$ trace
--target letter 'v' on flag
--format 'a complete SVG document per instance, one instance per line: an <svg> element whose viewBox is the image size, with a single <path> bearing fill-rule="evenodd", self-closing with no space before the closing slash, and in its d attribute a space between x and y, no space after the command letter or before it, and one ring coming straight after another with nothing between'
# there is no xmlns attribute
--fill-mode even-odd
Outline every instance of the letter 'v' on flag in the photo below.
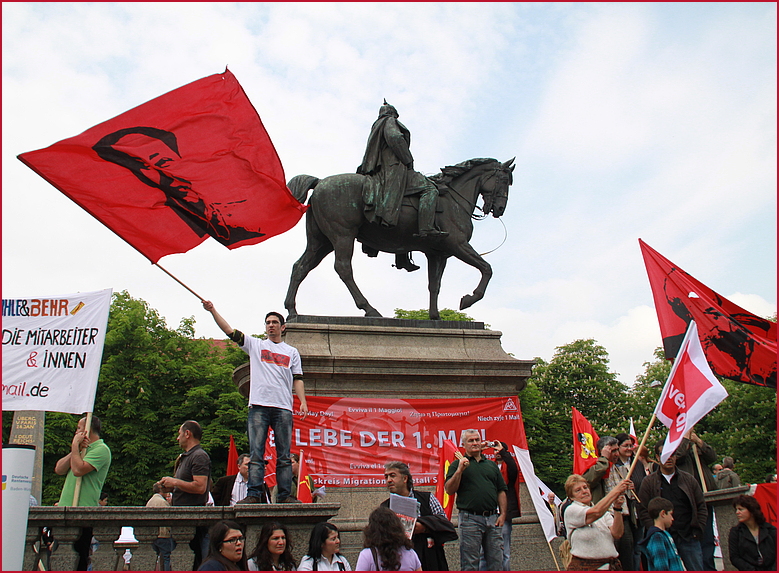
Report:
<svg viewBox="0 0 779 573"><path fill-rule="evenodd" d="M661 455L661 463L665 463L670 456L678 447L687 431L729 395L726 390L719 382L711 370L701 345L695 321L691 321L668 379L661 394L654 413L659 420L669 429Z"/></svg>
<svg viewBox="0 0 779 573"><path fill-rule="evenodd" d="M186 252L211 237L230 249L253 244L287 231L297 223L306 209L287 189L280 159L256 111L233 74L226 69L222 74L209 76L162 95L73 137L40 150L19 154L20 160L134 247L154 264L164 255Z"/></svg>

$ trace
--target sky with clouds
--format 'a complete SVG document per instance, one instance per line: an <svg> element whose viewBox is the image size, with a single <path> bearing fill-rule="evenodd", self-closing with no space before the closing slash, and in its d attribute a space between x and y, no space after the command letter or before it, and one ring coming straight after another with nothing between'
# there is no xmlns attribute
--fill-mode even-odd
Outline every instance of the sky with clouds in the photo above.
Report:
<svg viewBox="0 0 779 573"><path fill-rule="evenodd" d="M395 106L411 134L416 169L428 174L472 157L517 158L506 215L476 222L472 244L480 253L505 243L487 257L495 272L484 299L465 312L503 333L502 347L519 358L552 358L555 348L579 338L594 338L607 349L620 380L630 385L662 341L638 242L640 238L709 287L758 316L776 313L776 21L775 3L733 3L344 3L3 3L3 214L3 298L45 296L111 288L148 301L174 328L182 317L195 316L198 336L223 336L199 301L15 157L72 136L166 92L230 67L259 113L280 155L287 179L302 172L319 177L356 170L383 97ZM304 221L288 232L259 244L229 251L211 239L188 253L164 257L159 263L216 306L232 325L248 332L262 332L265 311L282 308L292 265L305 248ZM372 305L389 317L395 308L416 309L428 306L424 256L415 257L424 269L412 274L393 269L391 254L369 259L355 252L355 280ZM297 300L300 314L357 316L361 314L332 268L332 254L303 282ZM439 306L453 309L478 283L478 271L452 259L444 275Z"/></svg>

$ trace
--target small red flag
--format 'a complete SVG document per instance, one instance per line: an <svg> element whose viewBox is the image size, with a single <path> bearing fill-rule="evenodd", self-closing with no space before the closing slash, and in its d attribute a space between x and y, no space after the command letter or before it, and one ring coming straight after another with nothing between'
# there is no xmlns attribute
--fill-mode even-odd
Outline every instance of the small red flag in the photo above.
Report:
<svg viewBox="0 0 779 573"><path fill-rule="evenodd" d="M755 485L755 490L752 495L758 502L763 512L766 521L772 525L777 526L777 483L764 483Z"/></svg>
<svg viewBox="0 0 779 573"><path fill-rule="evenodd" d="M593 465L597 462L599 453L595 450L599 437L588 420L574 407L572 407L573 449L574 453L573 466L573 474L582 475Z"/></svg>
<svg viewBox="0 0 779 573"><path fill-rule="evenodd" d="M211 236L230 249L257 243L292 228L306 210L287 190L281 162L259 116L233 74L226 70L222 73L206 77L169 92L75 136L42 149L21 154L19 159L155 263L163 256L190 250Z"/></svg>
<svg viewBox="0 0 779 573"><path fill-rule="evenodd" d="M685 434L702 418L728 396L727 392L712 372L707 362L699 339L695 321L691 321L690 325L654 412L658 419L669 429L661 455L660 461L664 464L680 445Z"/></svg>
<svg viewBox="0 0 779 573"><path fill-rule="evenodd" d="M297 491L297 499L304 503L313 503L313 480L309 474L304 455L304 451L300 450L299 457L300 455Z"/></svg>
<svg viewBox="0 0 779 573"><path fill-rule="evenodd" d="M440 449L439 460L439 472L435 494L442 506L448 519L451 519L454 506L454 502L455 498L446 493L444 487L446 477L449 467L455 458L455 452L459 450L453 441L449 440L444 440Z"/></svg>
<svg viewBox="0 0 779 573"><path fill-rule="evenodd" d="M736 381L776 388L777 352L776 323L752 314L708 288L639 239L640 244L650 283L660 327L666 359L670 360L676 357L690 322L694 320L697 324L700 338L709 365L716 375Z"/></svg>
<svg viewBox="0 0 779 573"><path fill-rule="evenodd" d="M264 454L265 465L264 482L267 486L270 489L277 485L276 472L276 453L275 446L271 446L270 437L266 443L265 456Z"/></svg>
<svg viewBox="0 0 779 573"><path fill-rule="evenodd" d="M236 475L238 472L238 453L235 444L234 440L233 435L230 435L229 449L228 453L227 468L226 475L229 476Z"/></svg>

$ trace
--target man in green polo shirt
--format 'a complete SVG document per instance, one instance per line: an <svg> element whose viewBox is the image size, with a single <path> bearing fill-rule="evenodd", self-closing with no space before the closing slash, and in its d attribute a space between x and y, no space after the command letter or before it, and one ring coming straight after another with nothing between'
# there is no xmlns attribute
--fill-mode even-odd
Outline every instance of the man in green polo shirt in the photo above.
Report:
<svg viewBox="0 0 779 573"><path fill-rule="evenodd" d="M76 506L98 506L102 489L111 463L111 450L100 437L101 425L99 418L93 415L91 419L90 430L86 431L86 417L80 418L71 445L71 451L55 464L55 474L66 476L58 505L65 507L73 506L74 491L77 478L81 477L81 487ZM82 535L74 544L74 549L78 552L80 557L77 570L86 570L88 565L89 551L92 535L92 528L82 528Z"/></svg>
<svg viewBox="0 0 779 573"><path fill-rule="evenodd" d="M483 549L488 571L498 571L503 569L503 544L502 529L507 510L507 486L497 465L480 454L487 445L482 440L478 430L469 429L462 432L461 440L465 449L466 456L460 460L456 460L450 465L445 482L445 492L450 495L457 494L456 503L459 513L460 545L461 571L478 571L480 554Z"/></svg>

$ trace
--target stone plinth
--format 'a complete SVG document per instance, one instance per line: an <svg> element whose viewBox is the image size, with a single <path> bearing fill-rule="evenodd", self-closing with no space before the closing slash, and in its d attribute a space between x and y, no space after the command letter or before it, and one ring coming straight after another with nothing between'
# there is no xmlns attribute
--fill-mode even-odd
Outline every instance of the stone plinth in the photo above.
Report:
<svg viewBox="0 0 779 573"><path fill-rule="evenodd" d="M287 324L285 341L298 349L301 355L307 395L378 398L402 396L408 398L461 398L516 395L524 386L534 364L533 360L519 360L507 354L500 345L501 332L486 330L483 323L443 321L406 320L382 318L322 317L300 316ZM235 370L234 379L245 395L249 377L248 363Z"/></svg>
<svg viewBox="0 0 779 573"><path fill-rule="evenodd" d="M301 355L307 396L383 398L416 398L439 399L514 396L524 388L534 364L534 360L519 360L507 354L500 345L502 332L486 330L483 323L375 318L298 316L295 320L287 323L285 341L298 349ZM341 529L341 552L354 564L362 545L362 530L371 511L389 496L383 487L327 487L326 501L340 504L340 511L332 521ZM542 536L540 542L541 555L528 558L527 564L555 567ZM234 371L234 380L244 394L248 395L249 365L245 364ZM450 569L459 569L458 542L450 542L446 546ZM535 532L541 528L536 520L520 527ZM419 487L426 492L432 487ZM456 511L453 523L457 523Z"/></svg>

